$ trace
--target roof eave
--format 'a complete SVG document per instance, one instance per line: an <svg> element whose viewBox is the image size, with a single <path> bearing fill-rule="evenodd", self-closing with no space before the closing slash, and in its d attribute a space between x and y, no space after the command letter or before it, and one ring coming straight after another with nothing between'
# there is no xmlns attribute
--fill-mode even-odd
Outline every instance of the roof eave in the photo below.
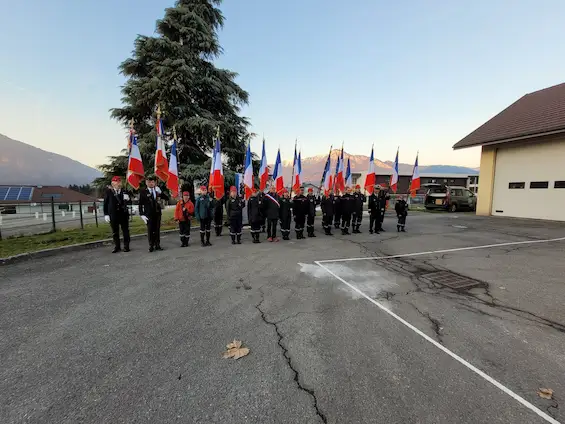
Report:
<svg viewBox="0 0 565 424"><path fill-rule="evenodd" d="M467 148L482 146L487 146L492 145L503 144L517 141L521 141L541 138L549 136L561 134L565 134L565 128L560 129L546 132L526 135L515 137L485 142L474 143L469 145L457 146L458 142L453 146L453 150L459 150Z"/></svg>

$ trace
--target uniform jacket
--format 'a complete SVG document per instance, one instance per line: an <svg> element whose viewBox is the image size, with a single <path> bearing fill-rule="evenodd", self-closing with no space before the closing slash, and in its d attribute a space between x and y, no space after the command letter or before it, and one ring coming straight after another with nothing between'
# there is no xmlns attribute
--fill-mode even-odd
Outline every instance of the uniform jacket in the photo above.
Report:
<svg viewBox="0 0 565 424"><path fill-rule="evenodd" d="M158 202L162 199L165 200L169 199L167 195L163 193L157 193L155 199L148 188L147 188L140 191L139 200L139 212L141 216L151 217L154 216L160 216L162 212L160 203Z"/></svg>
<svg viewBox="0 0 565 424"><path fill-rule="evenodd" d="M341 211L342 215L351 215L353 212L355 207L355 203L356 203L354 198L353 195L346 193L341 198L340 207L341 205Z"/></svg>
<svg viewBox="0 0 565 424"><path fill-rule="evenodd" d="M255 223L261 222L263 218L263 210L262 205L258 196L250 198L247 203L247 207L248 221Z"/></svg>
<svg viewBox="0 0 565 424"><path fill-rule="evenodd" d="M377 195L373 193L369 196L368 205L368 209L370 213L375 214L379 212L380 211L378 195Z"/></svg>
<svg viewBox="0 0 565 424"><path fill-rule="evenodd" d="M280 201L280 205L281 205L279 212L280 212L280 218L282 221L286 221L292 218L292 202L290 198L281 197Z"/></svg>
<svg viewBox="0 0 565 424"><path fill-rule="evenodd" d="M395 210L397 215L402 216L407 216L408 214L408 204L405 200L401 199L400 199L396 201L395 206Z"/></svg>
<svg viewBox="0 0 565 424"><path fill-rule="evenodd" d="M218 199L213 199L215 204L214 205L214 220L217 222L221 222L223 217L224 207L225 202L226 200L226 196L224 196Z"/></svg>
<svg viewBox="0 0 565 424"><path fill-rule="evenodd" d="M380 191L378 197L380 209L383 211L386 209L387 202L390 198L390 194L389 196L388 193L384 191Z"/></svg>
<svg viewBox="0 0 565 424"><path fill-rule="evenodd" d="M103 209L104 207L104 215L107 215L111 217L115 217L119 215L125 214L125 216L129 216L129 212L127 206L128 202L124 198L124 194L130 195L121 188L119 193L116 193L113 188L108 188L105 192Z"/></svg>
<svg viewBox="0 0 565 424"><path fill-rule="evenodd" d="M195 217L200 221L204 219L211 219L213 214L213 206L209 195L204 196L200 195L196 201L195 210Z"/></svg>
<svg viewBox="0 0 565 424"><path fill-rule="evenodd" d="M363 208L363 206L366 200L366 196L364 194L356 192L352 195L355 201L355 211L358 212L362 212Z"/></svg>
<svg viewBox="0 0 565 424"><path fill-rule="evenodd" d="M341 196L339 195L334 195L335 202L334 205L334 214L338 214L341 213Z"/></svg>
<svg viewBox="0 0 565 424"><path fill-rule="evenodd" d="M189 199L187 203L182 199L177 202L174 215L174 219L181 222L186 222L184 221L190 222L194 214L195 208L193 202Z"/></svg>
<svg viewBox="0 0 565 424"><path fill-rule="evenodd" d="M330 194L331 195L322 197L321 203L321 207L323 215L328 216L333 216L334 214L337 200L334 195Z"/></svg>
<svg viewBox="0 0 565 424"><path fill-rule="evenodd" d="M263 215L266 219L273 220L278 220L280 216L280 199L277 194L267 193L263 198ZM268 197L271 196L275 201Z"/></svg>
<svg viewBox="0 0 565 424"><path fill-rule="evenodd" d="M298 195L293 198L292 203L292 208L294 216L304 216L307 214L308 210L308 202L307 198L303 195Z"/></svg>
<svg viewBox="0 0 565 424"><path fill-rule="evenodd" d="M316 206L318 203L317 198L313 195L309 195L307 196L308 204L308 208L306 213L310 216L315 216L316 214Z"/></svg>
<svg viewBox="0 0 565 424"><path fill-rule="evenodd" d="M239 197L233 198L229 197L226 203L226 209L227 215L229 219L242 218L243 209L245 206L245 201Z"/></svg>

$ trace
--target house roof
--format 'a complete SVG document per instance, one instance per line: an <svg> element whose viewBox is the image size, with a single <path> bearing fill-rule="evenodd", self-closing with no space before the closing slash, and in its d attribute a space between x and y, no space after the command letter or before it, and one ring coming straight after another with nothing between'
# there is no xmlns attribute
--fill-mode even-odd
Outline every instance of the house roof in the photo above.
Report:
<svg viewBox="0 0 565 424"><path fill-rule="evenodd" d="M0 185L0 205L10 205L32 203L42 203L50 202L53 196L55 203L78 203L79 201L86 202L95 202L95 198L70 189L62 186L41 186L19 185Z"/></svg>
<svg viewBox="0 0 565 424"><path fill-rule="evenodd" d="M496 144L506 142L531 139L546 135L565 133L565 83L557 85L534 92L525 95L454 145L453 149L458 149L488 144Z"/></svg>

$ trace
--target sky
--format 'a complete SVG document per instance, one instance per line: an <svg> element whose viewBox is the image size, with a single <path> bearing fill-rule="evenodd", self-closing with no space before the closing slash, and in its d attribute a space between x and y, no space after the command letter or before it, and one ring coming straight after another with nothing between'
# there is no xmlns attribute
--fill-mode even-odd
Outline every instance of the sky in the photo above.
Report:
<svg viewBox="0 0 565 424"><path fill-rule="evenodd" d="M227 22L219 37L225 52L216 65L239 72L238 83L250 93L250 105L243 110L258 137L252 142L252 150L260 152L261 137L265 135L269 163L273 163L279 146L283 160L291 160L296 137L304 157L325 154L330 146L344 145L348 153L369 155L372 143L379 160L393 160L398 146L401 162L412 163L418 150L421 165L444 164L478 167L480 160L479 148L452 151L452 145L523 95L564 81L565 75L565 45L562 41L565 4L562 0L478 0L463 3L450 0L360 0L351 3L340 0L287 0L280 2L261 0L230 0L221 5ZM0 134L67 156L91 166L106 162L106 157L118 153L126 144L124 129L109 117L108 109L120 106L120 86L125 82L116 67L130 55L136 34L153 35L155 22L175 0L104 0L90 1L62 0L0 0L0 51L3 55L0 70Z"/></svg>

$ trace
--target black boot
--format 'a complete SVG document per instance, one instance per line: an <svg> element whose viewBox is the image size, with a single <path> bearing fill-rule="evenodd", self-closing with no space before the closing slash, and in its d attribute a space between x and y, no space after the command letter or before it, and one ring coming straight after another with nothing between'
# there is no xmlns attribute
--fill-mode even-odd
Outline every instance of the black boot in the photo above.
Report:
<svg viewBox="0 0 565 424"><path fill-rule="evenodd" d="M237 244L236 243L235 238L236 240L236 236L235 235L231 235L232 242L230 243L233 245Z"/></svg>
<svg viewBox="0 0 565 424"><path fill-rule="evenodd" d="M124 250L122 251L126 252L130 252L130 249L129 244L124 244Z"/></svg>
<svg viewBox="0 0 565 424"><path fill-rule="evenodd" d="M296 235L296 239L299 240L300 238L300 234L299 230L295 230Z"/></svg>
<svg viewBox="0 0 565 424"><path fill-rule="evenodd" d="M185 238L184 236L180 236L181 246L181 247L185 247Z"/></svg>
<svg viewBox="0 0 565 424"><path fill-rule="evenodd" d="M369 232L371 234L373 234L373 229L370 229Z"/></svg>
<svg viewBox="0 0 565 424"><path fill-rule="evenodd" d="M121 251L120 245L115 245L114 250L113 248L112 253L117 253Z"/></svg>
<svg viewBox="0 0 565 424"><path fill-rule="evenodd" d="M316 237L315 233L314 228L311 228L310 231L310 237Z"/></svg>
<svg viewBox="0 0 565 424"><path fill-rule="evenodd" d="M401 230L401 232L406 232L405 229L405 227L402 227Z"/></svg>
<svg viewBox="0 0 565 424"><path fill-rule="evenodd" d="M400 225L397 225L397 232L400 232Z"/></svg>
<svg viewBox="0 0 565 424"><path fill-rule="evenodd" d="M211 233L212 232L208 231L206 233L206 246L212 246L211 242L210 244L210 239Z"/></svg>
<svg viewBox="0 0 565 424"><path fill-rule="evenodd" d="M342 235L346 235L347 234L345 228L343 228L342 227L341 232Z"/></svg>
<svg viewBox="0 0 565 424"><path fill-rule="evenodd" d="M362 232L360 230L360 224L358 224L357 227L357 234L361 234Z"/></svg>
<svg viewBox="0 0 565 424"><path fill-rule="evenodd" d="M205 235L202 231L200 234L201 242L201 246L204 247L206 246L205 239Z"/></svg>
<svg viewBox="0 0 565 424"><path fill-rule="evenodd" d="M237 244L241 244L241 234L237 234Z"/></svg>

